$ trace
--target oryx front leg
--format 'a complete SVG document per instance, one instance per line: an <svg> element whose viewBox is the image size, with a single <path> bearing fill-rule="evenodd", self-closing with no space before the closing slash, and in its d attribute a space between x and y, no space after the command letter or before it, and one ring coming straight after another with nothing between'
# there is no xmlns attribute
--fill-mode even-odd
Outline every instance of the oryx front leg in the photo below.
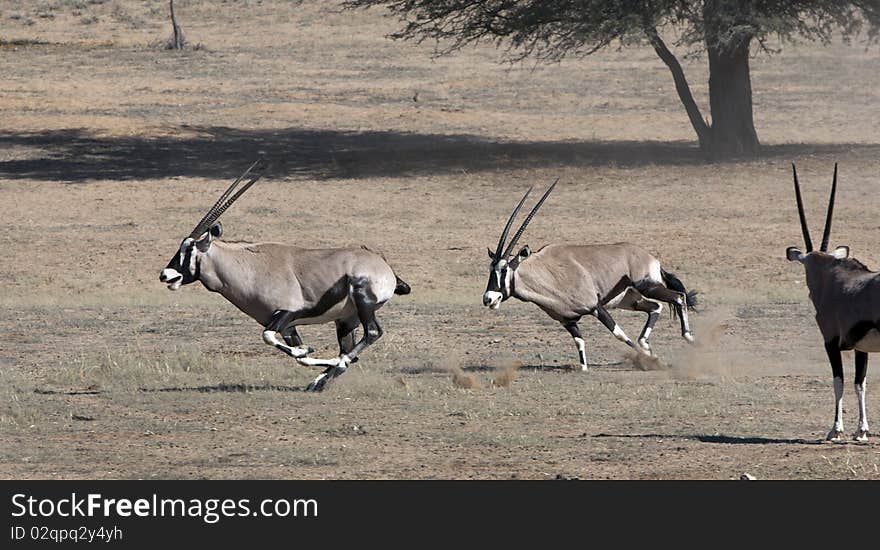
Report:
<svg viewBox="0 0 880 550"><path fill-rule="evenodd" d="M616 338L625 343L643 355L651 355L641 347L635 344L625 333L614 320L606 309L601 305L597 305L594 314L602 323Z"/></svg>
<svg viewBox="0 0 880 550"><path fill-rule="evenodd" d="M855 364L856 368L854 384L858 399L859 409L859 423L857 431L853 434L853 438L857 441L867 441L869 432L866 410L865 397L865 385L868 356L868 352L855 351Z"/></svg>
<svg viewBox="0 0 880 550"><path fill-rule="evenodd" d="M835 418L833 427L826 436L826 440L831 441L839 441L843 439L844 435L843 418L843 405L844 383L842 360L839 346L836 340L826 343L825 347L832 369L834 385L835 401Z"/></svg>
<svg viewBox="0 0 880 550"><path fill-rule="evenodd" d="M295 313L288 310L277 310L273 315L262 336L264 342L295 358L301 358L314 351L314 349L303 345L301 340L295 328L291 323L295 317ZM284 340L283 343L279 337L279 332Z"/></svg>
<svg viewBox="0 0 880 550"><path fill-rule="evenodd" d="M582 337L576 321L564 321L562 324L573 338L578 350L579 360L582 371L587 371L588 367L585 350L585 342Z"/></svg>

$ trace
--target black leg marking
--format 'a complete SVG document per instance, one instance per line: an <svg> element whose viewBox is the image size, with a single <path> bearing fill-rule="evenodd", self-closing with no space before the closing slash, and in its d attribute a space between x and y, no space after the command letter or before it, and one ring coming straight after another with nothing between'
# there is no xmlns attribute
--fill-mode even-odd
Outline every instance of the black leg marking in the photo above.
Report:
<svg viewBox="0 0 880 550"><path fill-rule="evenodd" d="M353 317L345 319L336 320L336 332L340 350L340 354L349 354L356 344L357 332L359 321L358 317ZM354 358L351 362L356 362L358 358Z"/></svg>
<svg viewBox="0 0 880 550"><path fill-rule="evenodd" d="M648 317L639 337L638 342L645 350L651 353L651 348L648 340L659 317L663 307L658 303L650 300L642 299L637 302L633 305L633 309L647 313Z"/></svg>
<svg viewBox="0 0 880 550"><path fill-rule="evenodd" d="M594 312L596 316L608 330L612 332L614 336L628 345L637 351L644 354L645 352L634 343L617 324L605 308L598 304Z"/></svg>
<svg viewBox="0 0 880 550"><path fill-rule="evenodd" d="M298 347L303 345L302 340L295 326L296 325L290 325L281 331L282 337L287 344L292 347Z"/></svg>
<svg viewBox="0 0 880 550"><path fill-rule="evenodd" d="M565 329L567 330L574 340L578 350L579 360L582 370L587 370L588 368L585 351L585 343L583 339L576 320L566 321L562 323Z"/></svg>
<svg viewBox="0 0 880 550"><path fill-rule="evenodd" d="M270 331L280 332L291 322L295 319L295 312L288 310L276 310L273 314L269 322L266 326L266 330L272 330Z"/></svg>
<svg viewBox="0 0 880 550"><path fill-rule="evenodd" d="M868 359L868 352L855 351L855 373L854 384L861 385L865 383Z"/></svg>

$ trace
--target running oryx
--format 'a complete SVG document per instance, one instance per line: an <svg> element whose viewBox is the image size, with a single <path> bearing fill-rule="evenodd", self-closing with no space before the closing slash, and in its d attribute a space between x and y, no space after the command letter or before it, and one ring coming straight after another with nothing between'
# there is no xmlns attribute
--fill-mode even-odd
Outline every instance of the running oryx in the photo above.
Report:
<svg viewBox="0 0 880 550"><path fill-rule="evenodd" d="M824 341L834 380L835 402L835 423L825 439L838 442L843 436L843 404L844 380L841 350L855 350L855 372L854 385L859 405L859 426L853 436L855 440L866 441L869 433L865 401L865 382L868 358L868 352L880 352L880 273L870 271L863 263L851 256L849 246L839 246L829 253L828 250L837 180L837 163L835 166L824 231L820 249L814 252L807 224L795 166L792 164L795 193L801 227L806 248L805 254L795 247L787 247L786 254L788 261L798 261L804 265L809 294L816 312L815 317Z"/></svg>
<svg viewBox="0 0 880 550"><path fill-rule="evenodd" d="M259 172L232 194L240 182L262 163L258 160L226 190L183 242L159 277L172 290L198 280L210 291L217 292L265 327L262 336L264 342L290 355L303 365L327 367L308 387L307 391L321 391L328 381L342 374L364 349L382 336L382 330L376 319L376 311L395 294L409 294L410 287L397 277L382 255L366 248L307 249L278 243L234 243L221 241L222 227L217 220L224 211L261 177ZM295 325L324 323L335 321L340 355L327 361L305 357L315 349L304 346ZM357 325L363 326L363 337L356 341Z"/></svg>
<svg viewBox="0 0 880 550"><path fill-rule="evenodd" d="M505 241L514 220L533 188L527 191L507 221L495 251L488 250L491 261L488 284L483 297L483 305L497 310L501 303L511 297L535 304L551 317L562 324L576 342L582 371L588 369L584 342L577 323L585 315L593 315L618 338L643 355L651 355L649 338L662 309L662 302L669 303L680 319L682 336L691 343L694 339L688 323L687 310L696 305L696 292L688 292L678 278L662 269L658 260L640 247L628 243L584 245L550 244L533 253L527 245L513 255L513 250L532 218L557 184L558 178L538 201L505 248ZM607 311L615 307L645 312L649 315L637 344L633 343Z"/></svg>

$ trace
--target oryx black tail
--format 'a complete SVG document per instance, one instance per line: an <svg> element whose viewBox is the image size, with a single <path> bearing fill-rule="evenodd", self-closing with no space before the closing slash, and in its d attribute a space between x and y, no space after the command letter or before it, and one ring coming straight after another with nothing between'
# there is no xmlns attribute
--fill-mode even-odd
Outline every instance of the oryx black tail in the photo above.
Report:
<svg viewBox="0 0 880 550"><path fill-rule="evenodd" d="M395 275L396 279L396 285L394 293L398 295L408 295L411 291L411 287L404 281Z"/></svg>
<svg viewBox="0 0 880 550"><path fill-rule="evenodd" d="M666 286L670 289L675 291L684 293L686 297L686 305L689 310L695 310L695 306L697 305L697 291L687 291L682 281L673 274L661 269L661 276Z"/></svg>

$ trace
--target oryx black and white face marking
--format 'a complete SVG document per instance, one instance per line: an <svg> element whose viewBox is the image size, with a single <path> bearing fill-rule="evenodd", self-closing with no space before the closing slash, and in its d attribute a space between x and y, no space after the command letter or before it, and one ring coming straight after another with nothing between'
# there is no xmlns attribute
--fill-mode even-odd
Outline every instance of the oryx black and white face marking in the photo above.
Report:
<svg viewBox="0 0 880 550"><path fill-rule="evenodd" d="M509 298L511 293L510 288L510 284L513 270L506 259L496 259L490 249L489 254L491 259L489 277L486 289L483 296L483 304L491 309L498 309L501 303Z"/></svg>
<svg viewBox="0 0 880 550"><path fill-rule="evenodd" d="M222 234L222 226L218 221L197 240L192 237L185 238L181 243L177 254L175 254L160 274L160 282L167 283L169 290L177 290L183 285L192 283L200 279L200 256L209 250L213 238L218 237Z"/></svg>
<svg viewBox="0 0 880 550"><path fill-rule="evenodd" d="M167 265L162 271L160 275L160 281L168 285L169 290L178 290L182 284L189 284L198 280L198 268L196 243L195 239L188 237L181 242L178 253L174 255Z"/></svg>

